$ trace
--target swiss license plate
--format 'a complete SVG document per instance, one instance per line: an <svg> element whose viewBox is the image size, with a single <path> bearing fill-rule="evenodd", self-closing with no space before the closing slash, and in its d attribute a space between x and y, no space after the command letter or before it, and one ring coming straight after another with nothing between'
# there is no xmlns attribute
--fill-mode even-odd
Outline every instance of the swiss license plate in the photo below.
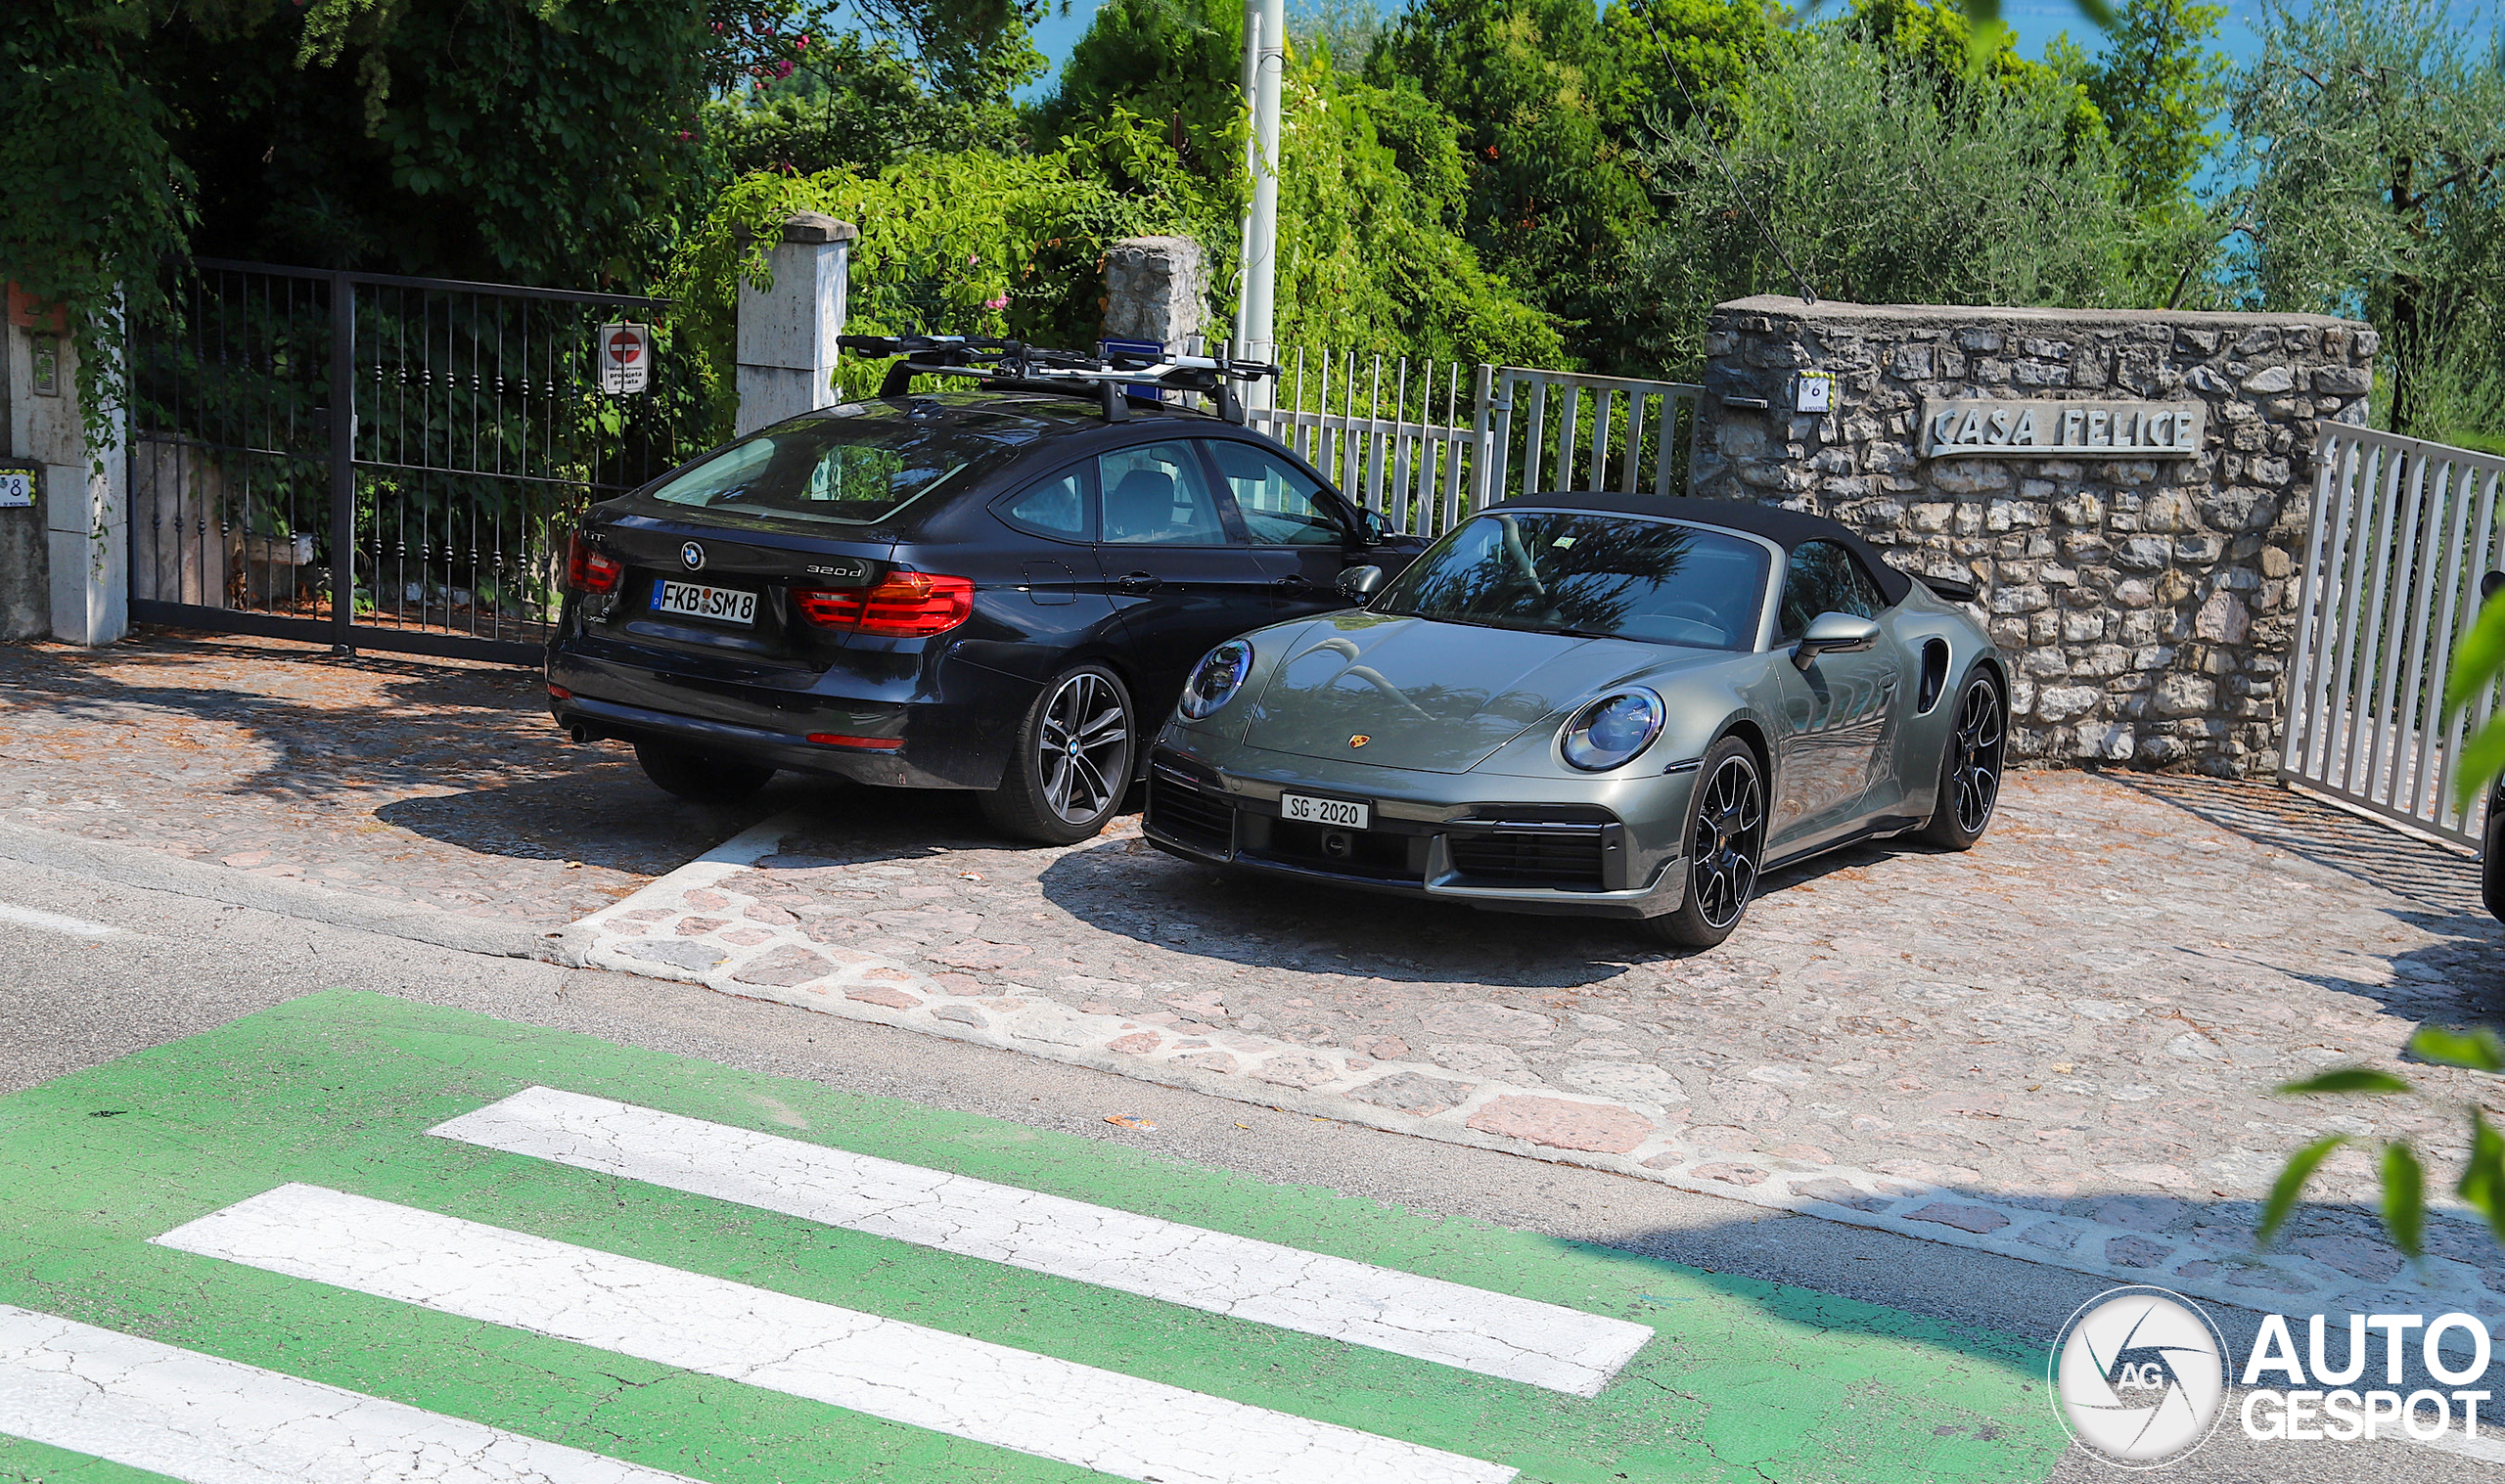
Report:
<svg viewBox="0 0 2505 1484"><path fill-rule="evenodd" d="M1281 816L1288 821L1360 830L1369 828L1370 806L1366 804L1285 792L1281 797Z"/></svg>
<svg viewBox="0 0 2505 1484"><path fill-rule="evenodd" d="M655 611L743 625L753 624L757 595L754 591L728 589L662 579L656 581L652 607Z"/></svg>

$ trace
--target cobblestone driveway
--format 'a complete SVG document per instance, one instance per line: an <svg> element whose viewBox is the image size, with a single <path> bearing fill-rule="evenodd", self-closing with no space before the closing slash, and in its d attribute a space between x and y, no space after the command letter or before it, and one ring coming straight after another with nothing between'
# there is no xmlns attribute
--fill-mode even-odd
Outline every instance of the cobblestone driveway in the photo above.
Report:
<svg viewBox="0 0 2505 1484"><path fill-rule="evenodd" d="M199 638L151 631L101 652L52 644L0 646L0 820L150 847L246 872L553 927L612 902L806 791L784 785L742 812L678 805L650 787L622 746L573 747L540 709L540 679L511 667L371 655L340 660L304 646L240 637Z"/></svg>

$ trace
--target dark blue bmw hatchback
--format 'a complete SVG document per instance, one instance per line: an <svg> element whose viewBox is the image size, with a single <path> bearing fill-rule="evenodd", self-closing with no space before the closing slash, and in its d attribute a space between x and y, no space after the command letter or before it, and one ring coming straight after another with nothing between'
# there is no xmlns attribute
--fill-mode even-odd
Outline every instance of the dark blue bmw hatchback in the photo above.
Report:
<svg viewBox="0 0 2505 1484"><path fill-rule="evenodd" d="M1094 400L1045 392L968 390L888 396L826 408L752 433L590 513L569 550L568 600L546 664L552 713L576 739L626 739L654 783L680 796L720 801L750 794L781 768L890 786L979 790L992 823L1016 836L1063 843L1094 835L1115 815L1139 769L1141 734L1170 710L1190 666L1212 646L1254 627L1344 605L1344 571L1402 568L1424 543L1385 531L1278 442L1217 417L1151 403L1109 421Z"/></svg>

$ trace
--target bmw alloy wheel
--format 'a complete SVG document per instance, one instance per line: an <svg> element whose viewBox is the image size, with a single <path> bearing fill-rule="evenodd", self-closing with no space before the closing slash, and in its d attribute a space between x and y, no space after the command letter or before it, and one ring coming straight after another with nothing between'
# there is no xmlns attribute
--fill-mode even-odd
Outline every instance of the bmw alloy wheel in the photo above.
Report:
<svg viewBox="0 0 2505 1484"><path fill-rule="evenodd" d="M1755 767L1746 755L1727 756L1703 785L1702 804L1697 808L1691 849L1691 887L1698 915L1710 928L1723 929L1735 922L1751 898L1762 852L1764 814L1763 796Z"/></svg>
<svg viewBox="0 0 2505 1484"><path fill-rule="evenodd" d="M1124 698L1101 676L1085 670L1067 679L1049 701L1037 730L1037 772L1046 803L1059 817L1072 825L1083 825L1103 814L1119 798L1129 777L1131 734Z"/></svg>
<svg viewBox="0 0 2505 1484"><path fill-rule="evenodd" d="M1950 742L1950 802L1958 829L1970 835L1981 835L1996 804L2005 739L1996 687L1989 679L1980 677L1969 683L1959 706Z"/></svg>

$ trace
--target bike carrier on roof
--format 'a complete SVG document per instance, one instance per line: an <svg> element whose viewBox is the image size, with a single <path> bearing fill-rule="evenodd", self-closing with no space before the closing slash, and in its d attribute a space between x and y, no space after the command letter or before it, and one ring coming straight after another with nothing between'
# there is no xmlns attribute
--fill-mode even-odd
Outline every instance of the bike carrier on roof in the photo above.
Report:
<svg viewBox="0 0 2505 1484"><path fill-rule="evenodd" d="M866 356L899 358L888 371L878 393L883 397L905 395L915 375L934 375L978 378L990 389L1034 391L1098 399L1109 422L1125 419L1129 397L1139 386L1195 393L1214 398L1220 418L1240 425L1248 418L1234 383L1279 378L1279 366L1235 359L1223 349L1214 357L1116 352L1099 355L1034 346L1022 341L973 337L898 336L842 336L837 344Z"/></svg>

